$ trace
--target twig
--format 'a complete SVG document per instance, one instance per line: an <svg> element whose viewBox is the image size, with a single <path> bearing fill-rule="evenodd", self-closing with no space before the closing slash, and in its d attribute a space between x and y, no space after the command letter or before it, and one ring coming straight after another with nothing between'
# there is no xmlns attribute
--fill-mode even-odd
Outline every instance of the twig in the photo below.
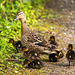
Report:
<svg viewBox="0 0 75 75"><path fill-rule="evenodd" d="M5 59L5 61L19 61L16 59Z"/></svg>
<svg viewBox="0 0 75 75"><path fill-rule="evenodd" d="M5 59L5 61L17 61L21 63L23 61L16 59Z"/></svg>

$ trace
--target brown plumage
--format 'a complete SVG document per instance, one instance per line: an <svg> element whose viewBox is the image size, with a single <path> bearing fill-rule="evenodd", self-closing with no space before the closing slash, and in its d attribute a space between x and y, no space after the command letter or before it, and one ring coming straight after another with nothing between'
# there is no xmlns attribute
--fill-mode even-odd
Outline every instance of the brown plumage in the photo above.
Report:
<svg viewBox="0 0 75 75"><path fill-rule="evenodd" d="M73 51L73 45L71 44L69 44L67 50L68 50L66 54L66 57L69 62L69 66L70 66L70 62L75 62L75 51Z"/></svg>
<svg viewBox="0 0 75 75"><path fill-rule="evenodd" d="M30 50L35 50L39 52L39 53L46 54L50 54L51 53L50 48L41 46L41 47L37 45L35 45L35 42L38 42L39 43L45 40L41 35L33 33L28 27L27 25L26 18L25 14L21 11L18 11L18 12L15 19L13 20L15 20L19 19L21 22L21 42L23 46L25 46ZM49 47L50 47L50 46L49 45Z"/></svg>

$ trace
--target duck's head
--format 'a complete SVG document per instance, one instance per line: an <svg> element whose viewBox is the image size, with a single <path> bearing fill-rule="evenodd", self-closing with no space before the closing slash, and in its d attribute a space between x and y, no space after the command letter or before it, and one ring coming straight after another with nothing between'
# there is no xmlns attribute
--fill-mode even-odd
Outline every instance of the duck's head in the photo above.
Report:
<svg viewBox="0 0 75 75"><path fill-rule="evenodd" d="M8 43L13 43L14 41L14 39L10 39Z"/></svg>
<svg viewBox="0 0 75 75"><path fill-rule="evenodd" d="M23 48L22 46L22 52L27 52L28 50L28 48L24 46Z"/></svg>
<svg viewBox="0 0 75 75"><path fill-rule="evenodd" d="M16 15L16 17L13 21L15 20L22 19L26 18L25 14L21 11L18 11Z"/></svg>
<svg viewBox="0 0 75 75"><path fill-rule="evenodd" d="M73 45L71 44L69 44L67 49L70 50L74 49L73 48Z"/></svg>
<svg viewBox="0 0 75 75"><path fill-rule="evenodd" d="M49 41L54 42L55 40L55 36L51 36L49 40Z"/></svg>

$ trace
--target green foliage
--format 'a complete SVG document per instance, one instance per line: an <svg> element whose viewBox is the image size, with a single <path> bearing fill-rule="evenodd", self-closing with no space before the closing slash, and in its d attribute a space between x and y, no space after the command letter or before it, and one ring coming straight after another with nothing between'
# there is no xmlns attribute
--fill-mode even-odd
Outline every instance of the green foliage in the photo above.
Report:
<svg viewBox="0 0 75 75"><path fill-rule="evenodd" d="M20 10L22 10L25 14L27 19L27 23L31 29L33 26L38 29L40 27L41 30L45 30L50 27L45 28L47 27L43 26L44 27L40 26L41 20L47 18L49 19L50 18L56 17L56 15L52 15L46 8L45 10L43 6L42 5L42 1L44 0L22 0L24 1L17 0L19 1L15 0L12 0L11 4L9 1L10 0L0 0L0 64L1 66L0 65L0 70L3 69L4 72L6 70L2 68L6 67L7 67L7 65L9 66L7 70L6 71L10 70L9 69L11 70L13 64L13 67L15 67L12 72L18 73L17 72L19 71L17 71L19 67L22 67L22 63L18 64L20 63L15 63L15 61L11 63L12 62L8 62L4 60L10 58L11 58L12 54L15 58L16 59L20 60L19 59L20 55L21 57L21 52L20 54L16 54L15 55L16 51L12 45L13 44L9 44L8 42L10 38L12 38L16 40L20 40L21 34L21 25L20 21L16 22L13 22L13 20L15 17L16 13ZM5 67L1 67L3 64L4 66ZM21 61L23 61L22 58ZM12 74L11 71L10 74Z"/></svg>

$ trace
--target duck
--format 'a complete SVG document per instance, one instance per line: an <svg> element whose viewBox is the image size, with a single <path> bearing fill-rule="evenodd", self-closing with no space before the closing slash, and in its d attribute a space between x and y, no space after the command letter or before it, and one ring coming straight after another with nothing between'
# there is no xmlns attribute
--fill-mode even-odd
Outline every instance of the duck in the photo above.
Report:
<svg viewBox="0 0 75 75"><path fill-rule="evenodd" d="M71 64L71 62L75 62L75 51L73 51L73 45L71 44L69 44L67 50L68 50L66 54L66 57L69 63L69 67Z"/></svg>
<svg viewBox="0 0 75 75"><path fill-rule="evenodd" d="M39 69L43 67L44 66L42 62L43 61L37 60L35 60L33 61L28 64L28 68Z"/></svg>
<svg viewBox="0 0 75 75"><path fill-rule="evenodd" d="M56 53L54 51L53 53L49 55L49 58L50 62L57 62L58 57Z"/></svg>
<svg viewBox="0 0 75 75"><path fill-rule="evenodd" d="M26 21L26 16L22 11L18 11L16 17L13 21L18 20L22 21L21 22L21 42L23 46L25 46L30 50L38 51L40 54L47 54L48 55L52 52L49 47L39 46L35 44L37 42L38 43L42 42L41 43L45 41L44 37L36 33L35 33L31 30L29 28Z"/></svg>
<svg viewBox="0 0 75 75"><path fill-rule="evenodd" d="M24 58L30 61L32 61L36 59L38 60L42 59L40 58L40 54L36 51L32 50L29 50L27 47L23 46L22 49L23 56L26 57Z"/></svg>
<svg viewBox="0 0 75 75"><path fill-rule="evenodd" d="M52 44L51 50L52 49L58 48L58 44L55 39L55 35L54 37L53 35L49 37L51 38L48 40L50 44Z"/></svg>
<svg viewBox="0 0 75 75"><path fill-rule="evenodd" d="M26 65L28 65L29 68L41 68L42 64L41 60L40 55L39 53L33 50L28 50L28 48L24 46L22 48L23 55L25 58L24 63L23 61L23 66Z"/></svg>
<svg viewBox="0 0 75 75"><path fill-rule="evenodd" d="M59 52L59 50L55 50L57 51L52 53L49 55L49 60L52 62L57 62L59 60L57 59L63 58L64 55L61 49Z"/></svg>
<svg viewBox="0 0 75 75"><path fill-rule="evenodd" d="M7 43L13 43L11 44L15 47L13 48L16 48L18 54L19 51L17 50L21 50L22 46L21 41L14 41L14 39L9 39L9 42Z"/></svg>

